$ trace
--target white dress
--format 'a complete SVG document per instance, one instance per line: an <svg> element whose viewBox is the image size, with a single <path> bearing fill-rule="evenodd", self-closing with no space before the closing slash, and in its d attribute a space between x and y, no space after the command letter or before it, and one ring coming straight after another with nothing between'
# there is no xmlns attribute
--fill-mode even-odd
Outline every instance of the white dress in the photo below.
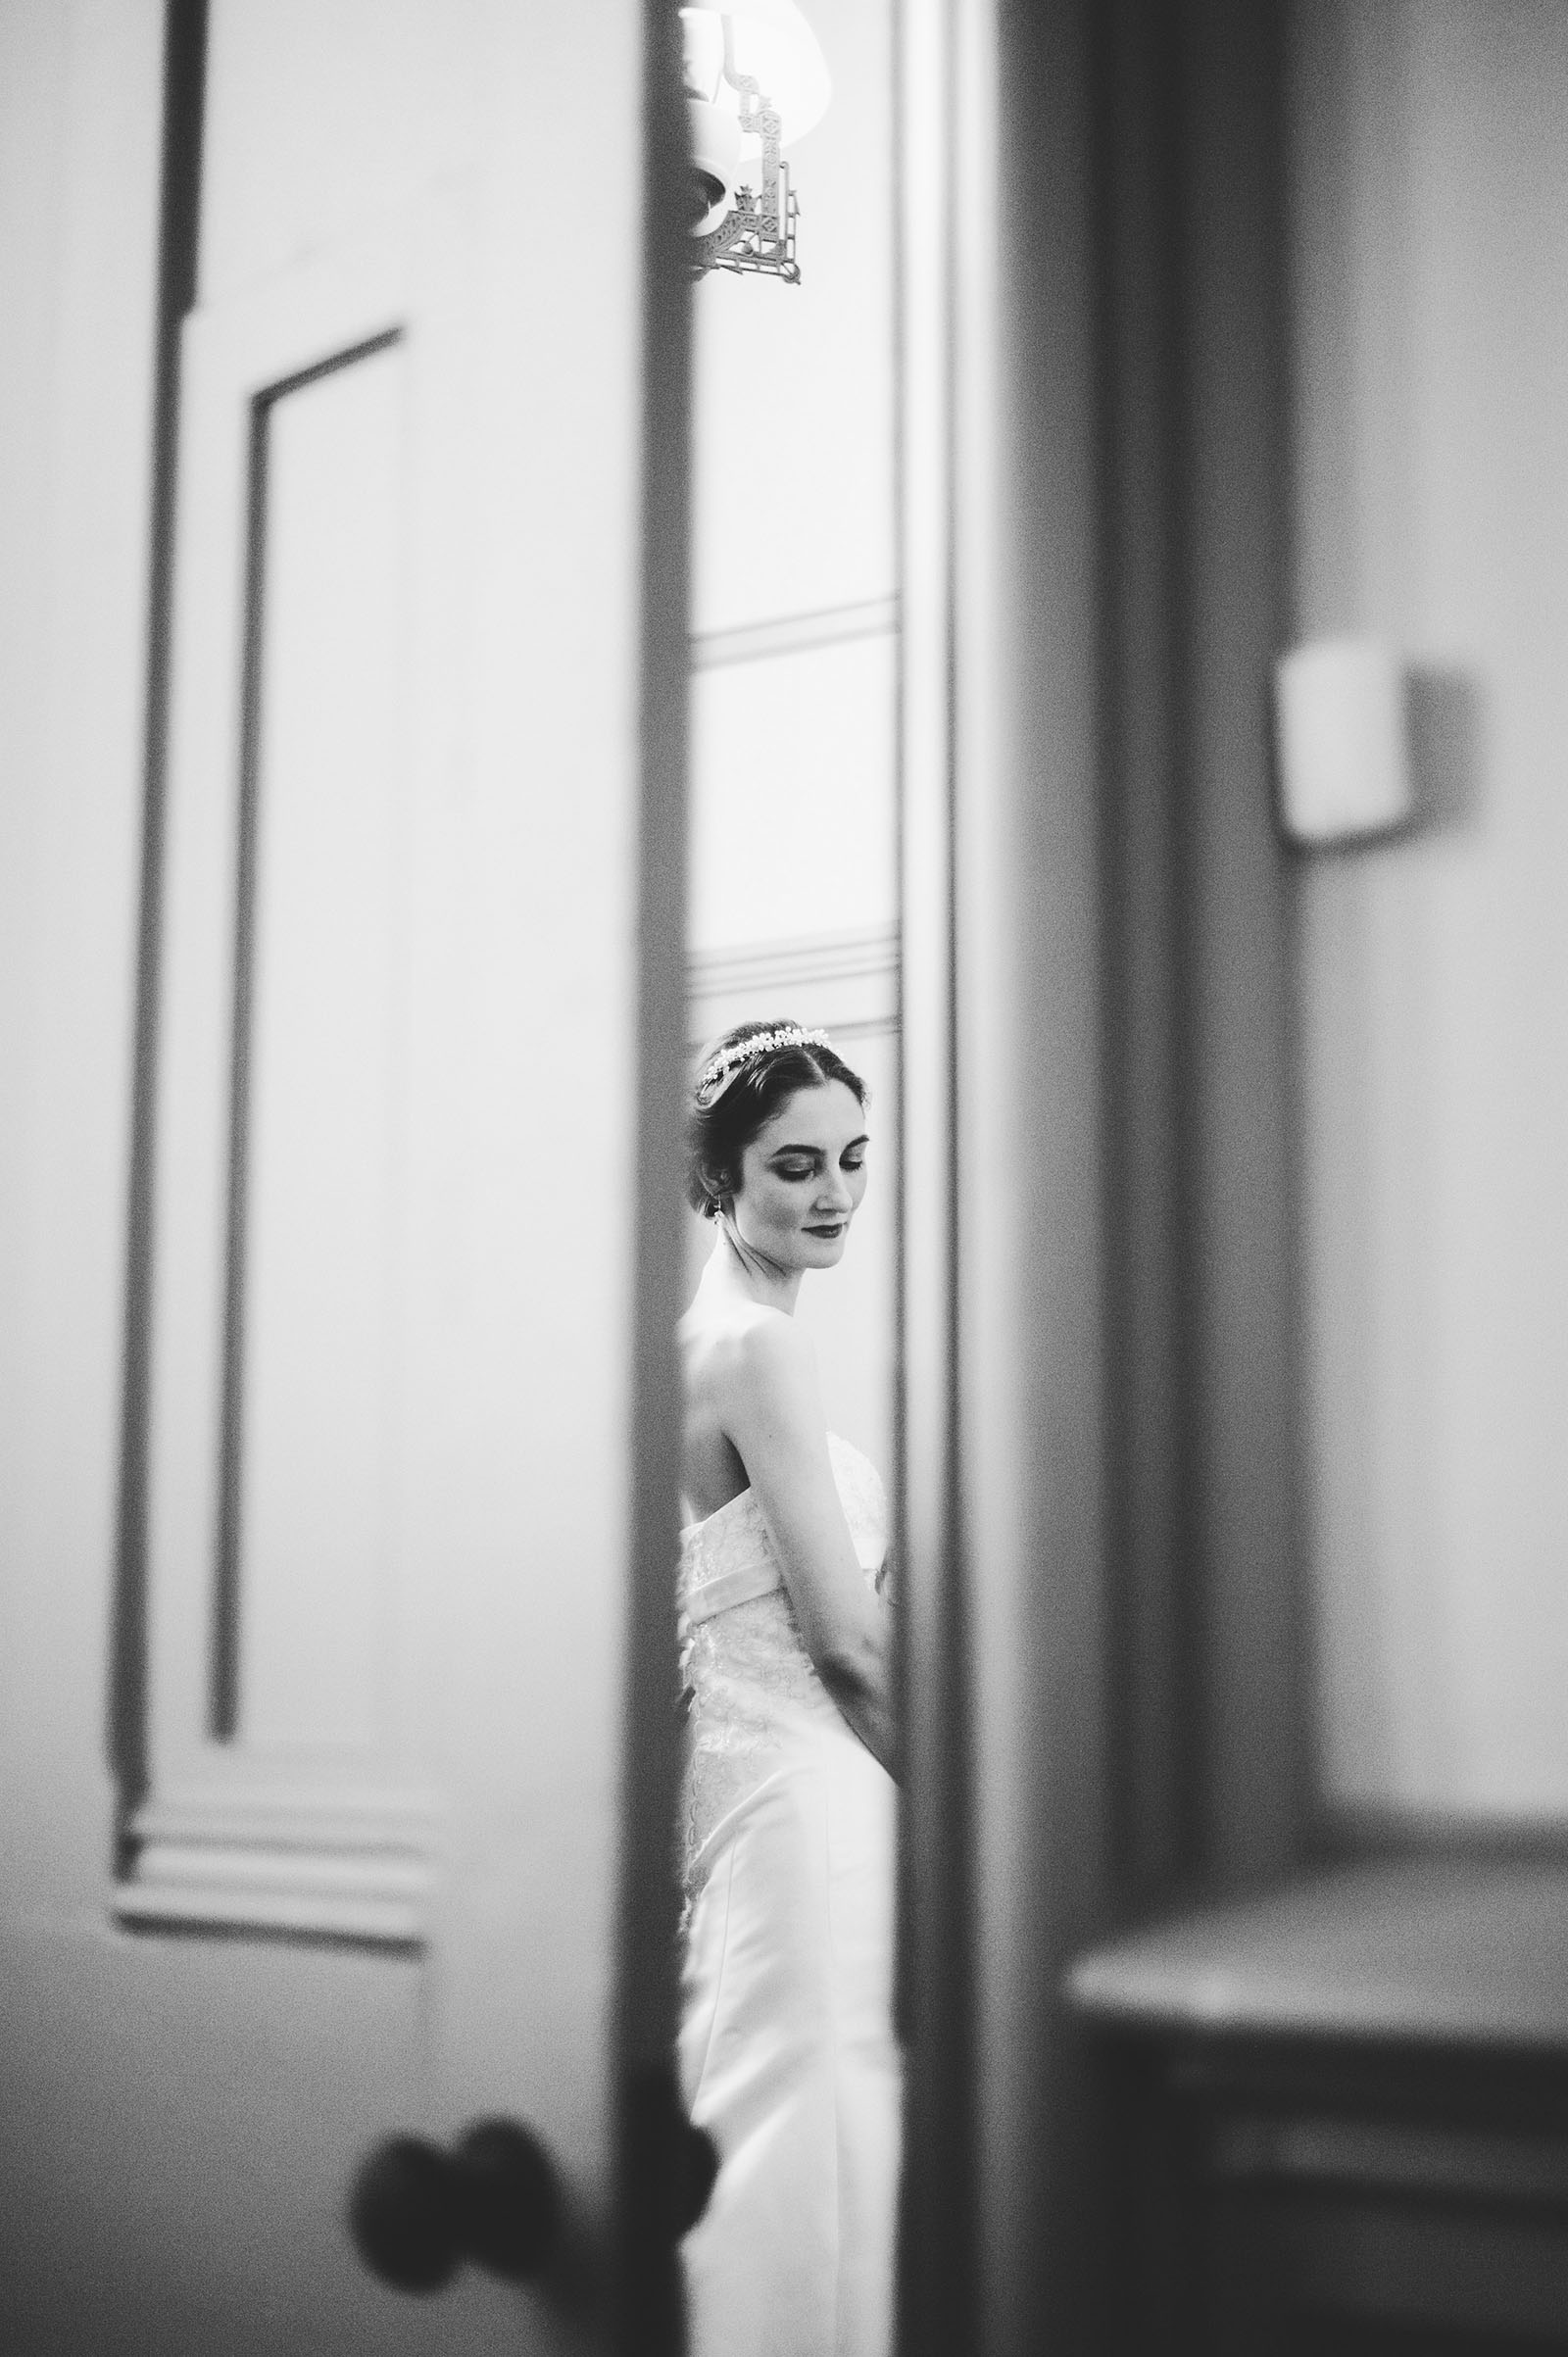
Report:
<svg viewBox="0 0 1568 2357"><path fill-rule="evenodd" d="M808 1661L755 1495L750 1490L682 1534L679 1595L690 1715L685 1802L686 1920L679 2066L689 2114L716 2139L721 2167L707 2211L684 2244L691 2357L885 2357L892 2345L893 2259L900 2140L901 2066L892 2027L895 1793L891 1779L851 1731ZM832 1465L859 1564L872 1581L886 1555L887 1506L876 1469L848 1444L830 1435Z"/></svg>

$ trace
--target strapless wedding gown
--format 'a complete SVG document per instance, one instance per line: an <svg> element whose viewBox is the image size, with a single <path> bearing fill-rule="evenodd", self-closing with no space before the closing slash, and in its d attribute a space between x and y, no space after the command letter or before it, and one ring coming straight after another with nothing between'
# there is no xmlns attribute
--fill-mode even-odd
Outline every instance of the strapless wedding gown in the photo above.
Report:
<svg viewBox="0 0 1568 2357"><path fill-rule="evenodd" d="M900 2141L901 2066L892 2027L895 1799L893 1781L849 1729L807 1655L757 1501L750 1490L682 1534L679 1597L690 1718L684 1807L686 1902L680 2066L688 2111L716 2140L721 2168L706 2215L684 2242L691 2357L885 2357L892 2345L893 2259ZM873 1581L886 1550L887 1506L876 1469L848 1444L830 1435L832 1467L861 1570Z"/></svg>

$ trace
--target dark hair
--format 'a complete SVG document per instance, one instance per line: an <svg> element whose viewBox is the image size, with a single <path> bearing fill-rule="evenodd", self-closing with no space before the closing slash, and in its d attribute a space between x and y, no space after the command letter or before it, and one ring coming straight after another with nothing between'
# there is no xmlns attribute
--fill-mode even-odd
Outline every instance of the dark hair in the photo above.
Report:
<svg viewBox="0 0 1568 2357"><path fill-rule="evenodd" d="M743 1067L710 1105L693 1105L688 1119L688 1197L693 1208L711 1219L738 1192L743 1152L792 1096L802 1089L842 1082L864 1108L870 1098L865 1083L830 1046L805 1043L763 1052ZM703 1069L725 1051L736 1048L758 1035L800 1027L777 1019L739 1024L711 1043L703 1060Z"/></svg>

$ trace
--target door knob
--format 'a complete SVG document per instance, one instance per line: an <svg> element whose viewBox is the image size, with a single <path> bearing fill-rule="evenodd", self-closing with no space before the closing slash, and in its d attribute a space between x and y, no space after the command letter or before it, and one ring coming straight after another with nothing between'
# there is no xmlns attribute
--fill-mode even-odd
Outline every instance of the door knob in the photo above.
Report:
<svg viewBox="0 0 1568 2357"><path fill-rule="evenodd" d="M470 2125L450 2152L416 2136L397 2135L373 2146L357 2173L349 2203L348 2222L357 2249L369 2271L394 2287L423 2294L448 2283L466 2258L514 2283L538 2276L558 2244L563 2201L555 2169L543 2145L529 2130L503 2119Z"/></svg>
<svg viewBox="0 0 1568 2357"><path fill-rule="evenodd" d="M659 2235L676 2241L703 2217L718 2174L719 2154L710 2135L688 2119L669 2069L656 2068L638 2073L630 2080L624 2121L627 2162L631 2181L641 2189L645 2219Z"/></svg>

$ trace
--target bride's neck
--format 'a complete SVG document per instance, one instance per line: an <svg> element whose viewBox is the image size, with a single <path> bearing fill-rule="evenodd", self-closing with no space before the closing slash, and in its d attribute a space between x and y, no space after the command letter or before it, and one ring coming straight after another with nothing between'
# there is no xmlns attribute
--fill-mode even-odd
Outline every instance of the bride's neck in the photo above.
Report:
<svg viewBox="0 0 1568 2357"><path fill-rule="evenodd" d="M732 1220L720 1214L718 1235L705 1275L726 1291L743 1293L751 1299L793 1315L799 1294L803 1270L782 1268L749 1247L739 1235Z"/></svg>

